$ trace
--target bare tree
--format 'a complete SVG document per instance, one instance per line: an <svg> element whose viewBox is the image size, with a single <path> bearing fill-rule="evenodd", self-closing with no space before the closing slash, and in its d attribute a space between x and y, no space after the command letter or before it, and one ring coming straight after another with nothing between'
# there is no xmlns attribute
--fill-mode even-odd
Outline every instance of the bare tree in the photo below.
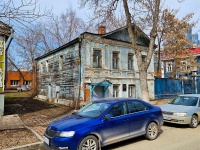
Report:
<svg viewBox="0 0 200 150"><path fill-rule="evenodd" d="M8 24L12 24L16 26L16 24L23 24L30 23L35 21L39 18L47 16L50 14L50 10L46 10L46 9L42 12L37 4L38 2L38 0L17 0L19 1L13 0L0 0L0 20Z"/></svg>
<svg viewBox="0 0 200 150"><path fill-rule="evenodd" d="M36 24L23 27L20 28L20 32L18 32L15 36L15 47L12 48L17 52L17 56L21 58L17 65L19 68L23 68L27 70L35 70L35 63L34 59L40 56L53 50L58 47L63 45L80 35L80 33L84 32L87 27L83 21L79 18L77 16L75 11L70 8L71 9L67 9L66 13L61 14L60 17L54 16L56 17L49 18L51 19L47 22L39 22Z"/></svg>

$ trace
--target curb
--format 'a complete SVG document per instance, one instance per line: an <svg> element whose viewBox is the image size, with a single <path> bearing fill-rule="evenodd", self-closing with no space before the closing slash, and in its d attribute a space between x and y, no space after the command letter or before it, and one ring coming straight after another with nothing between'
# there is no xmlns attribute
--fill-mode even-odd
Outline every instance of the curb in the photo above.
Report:
<svg viewBox="0 0 200 150"><path fill-rule="evenodd" d="M43 145L43 142L38 142L30 144L29 144L16 147L4 149L2 150L27 150L31 149L35 150L35 147L38 147L39 148L42 143ZM32 147L34 148L31 148Z"/></svg>

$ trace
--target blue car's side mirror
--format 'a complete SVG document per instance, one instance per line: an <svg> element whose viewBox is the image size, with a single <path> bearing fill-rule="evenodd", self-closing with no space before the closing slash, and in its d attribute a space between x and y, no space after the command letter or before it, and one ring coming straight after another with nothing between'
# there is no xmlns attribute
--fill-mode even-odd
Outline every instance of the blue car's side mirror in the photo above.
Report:
<svg viewBox="0 0 200 150"><path fill-rule="evenodd" d="M106 114L103 119L106 120L111 120L113 117L113 115L111 114Z"/></svg>

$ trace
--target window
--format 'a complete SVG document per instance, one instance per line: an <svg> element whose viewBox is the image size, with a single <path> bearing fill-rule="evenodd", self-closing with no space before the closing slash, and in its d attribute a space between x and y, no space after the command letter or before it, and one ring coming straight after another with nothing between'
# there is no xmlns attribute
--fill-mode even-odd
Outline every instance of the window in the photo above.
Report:
<svg viewBox="0 0 200 150"><path fill-rule="evenodd" d="M142 62L145 62L146 60L146 55L142 55Z"/></svg>
<svg viewBox="0 0 200 150"><path fill-rule="evenodd" d="M19 85L19 80L11 80L10 83L11 86L14 86Z"/></svg>
<svg viewBox="0 0 200 150"><path fill-rule="evenodd" d="M187 61L181 61L180 63L180 67L181 71L186 71L187 69Z"/></svg>
<svg viewBox="0 0 200 150"><path fill-rule="evenodd" d="M107 114L111 114L113 118L114 117L115 117L127 114L126 105L126 103L125 102L121 102L117 104L116 104L111 108Z"/></svg>
<svg viewBox="0 0 200 150"><path fill-rule="evenodd" d="M40 73L43 73L43 63L41 63L40 66Z"/></svg>
<svg viewBox="0 0 200 150"><path fill-rule="evenodd" d="M133 70L133 54L128 54L128 70Z"/></svg>
<svg viewBox="0 0 200 150"><path fill-rule="evenodd" d="M143 104L143 103L136 101L129 101L128 103L128 107L129 113L132 113L142 111L148 110L148 107Z"/></svg>
<svg viewBox="0 0 200 150"><path fill-rule="evenodd" d="M59 58L59 69L62 70L63 70L63 55L60 55Z"/></svg>
<svg viewBox="0 0 200 150"><path fill-rule="evenodd" d="M48 59L46 62L46 72L49 72L49 68Z"/></svg>
<svg viewBox="0 0 200 150"><path fill-rule="evenodd" d="M93 68L101 68L102 66L102 55L101 50L94 50L93 53Z"/></svg>
<svg viewBox="0 0 200 150"><path fill-rule="evenodd" d="M113 97L119 97L119 86L117 85L113 85Z"/></svg>
<svg viewBox="0 0 200 150"><path fill-rule="evenodd" d="M172 72L172 62L167 62L166 65L166 71L168 72Z"/></svg>
<svg viewBox="0 0 200 150"><path fill-rule="evenodd" d="M118 57L119 53L117 52L113 52L113 69L119 69L119 55Z"/></svg>
<svg viewBox="0 0 200 150"><path fill-rule="evenodd" d="M136 96L135 93L136 95L135 90L135 85L129 85L128 90L128 97L136 97Z"/></svg>
<svg viewBox="0 0 200 150"><path fill-rule="evenodd" d="M27 80L28 81L24 81L24 85L30 85L31 81Z"/></svg>

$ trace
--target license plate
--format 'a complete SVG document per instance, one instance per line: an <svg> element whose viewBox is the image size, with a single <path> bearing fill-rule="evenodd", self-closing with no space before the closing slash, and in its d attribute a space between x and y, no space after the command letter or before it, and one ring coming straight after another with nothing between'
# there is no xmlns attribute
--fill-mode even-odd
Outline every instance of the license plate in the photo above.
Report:
<svg viewBox="0 0 200 150"><path fill-rule="evenodd" d="M49 139L47 137L43 136L43 139L46 144L49 145Z"/></svg>

